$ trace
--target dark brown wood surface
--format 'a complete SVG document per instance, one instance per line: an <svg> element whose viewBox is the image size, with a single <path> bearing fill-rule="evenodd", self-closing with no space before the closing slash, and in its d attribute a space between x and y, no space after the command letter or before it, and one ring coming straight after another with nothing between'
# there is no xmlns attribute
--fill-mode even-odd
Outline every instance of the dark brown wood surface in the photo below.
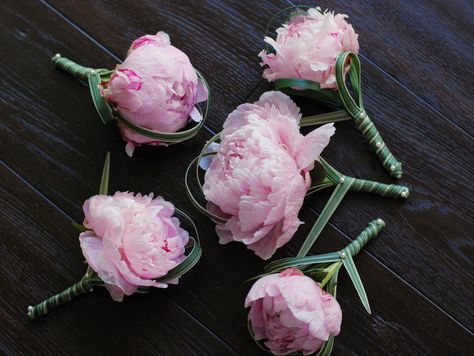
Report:
<svg viewBox="0 0 474 356"><path fill-rule="evenodd" d="M277 11L292 4L288 1L91 1L57 0L50 1L6 0L1 5L0 35L2 46L0 120L1 183L0 344L1 354L86 354L249 355L262 353L248 335L243 301L250 285L243 282L261 272L265 263L238 244L218 245L213 224L194 210L183 188L184 170L213 132L219 131L228 113L241 103L257 99L261 93L272 88L262 80L257 54L263 45L262 38L267 20ZM314 252L332 251L344 246L374 218L381 217L388 223L382 234L355 260L369 295L373 314L365 313L346 274L342 274L338 298L344 312L342 333L336 338L334 355L469 355L474 351L473 260L474 203L471 179L473 175L472 78L473 8L468 2L412 1L375 2L371 1L321 1L321 6L347 13L360 37L365 105L392 150L403 163L405 172L401 182L411 188L410 200L401 202L360 193L349 193L316 244ZM27 320L26 307L76 282L85 271L73 221L82 222L82 202L97 191L105 152L112 151L111 189L161 194L194 217L202 237L204 256L197 266L174 287L128 298L122 304L114 303L102 289L76 300L36 322ZM194 140L166 149L148 147L138 148L132 160L124 154L124 145L114 124L103 126L95 112L86 86L52 67L50 57L57 52L91 67L112 67L123 58L131 41L140 35L160 30L170 33L173 44L185 51L210 82L214 101L207 126ZM345 174L389 182L387 176L355 128L349 123L337 124L337 133L324 155L327 160ZM308 199L300 218L306 222L291 242L277 253L277 257L294 255L330 194L324 192ZM299 100L306 115L321 110L321 106Z"/></svg>

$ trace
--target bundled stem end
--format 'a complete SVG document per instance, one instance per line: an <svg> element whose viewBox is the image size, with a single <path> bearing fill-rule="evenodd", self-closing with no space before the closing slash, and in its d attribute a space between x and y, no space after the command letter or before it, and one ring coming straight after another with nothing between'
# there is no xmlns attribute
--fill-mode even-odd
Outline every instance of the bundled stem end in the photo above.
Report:
<svg viewBox="0 0 474 356"><path fill-rule="evenodd" d="M367 227L360 233L358 237L347 246L343 250L339 251L339 254L342 259L345 259L349 253L353 257L358 254L365 245L372 239L379 235L380 231L385 227L385 223L382 219L378 218L378 219L371 221Z"/></svg>
<svg viewBox="0 0 474 356"><path fill-rule="evenodd" d="M95 74L96 71L92 68L86 67L78 64L64 57L62 57L60 53L56 53L51 59L55 67L56 67L62 70L76 78L83 80L87 80L90 75Z"/></svg>
<svg viewBox="0 0 474 356"><path fill-rule="evenodd" d="M77 296L88 293L93 291L93 281L89 277L87 273L81 280L65 290L53 296L34 306L28 306L27 314L30 319L35 319L46 314L52 310L53 310Z"/></svg>
<svg viewBox="0 0 474 356"><path fill-rule="evenodd" d="M374 181L367 180L349 177L341 177L340 183L344 183L344 181L351 180L351 185L350 190L356 191L360 191L364 192L373 193L386 197L407 199L409 196L409 188L405 186L393 184L386 184Z"/></svg>
<svg viewBox="0 0 474 356"><path fill-rule="evenodd" d="M53 63L57 63L56 62L60 57L61 59L61 55L60 53L56 53L51 59Z"/></svg>

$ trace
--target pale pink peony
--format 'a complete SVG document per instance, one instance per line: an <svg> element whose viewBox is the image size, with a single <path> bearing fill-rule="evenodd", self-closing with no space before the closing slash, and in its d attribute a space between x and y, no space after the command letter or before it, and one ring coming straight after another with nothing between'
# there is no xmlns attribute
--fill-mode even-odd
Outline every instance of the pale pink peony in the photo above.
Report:
<svg viewBox="0 0 474 356"><path fill-rule="evenodd" d="M298 218L298 214L311 181L309 172L334 133L333 124L327 124L304 136L299 132L299 122L301 115L298 107L288 96L280 92L271 91L263 94L257 103L241 105L228 116L221 134L221 143L205 175L203 190L209 208L228 220L224 223L216 225L216 230L222 244L232 241L240 241L262 258L269 259L277 249L287 243L292 237L302 222Z"/></svg>
<svg viewBox="0 0 474 356"><path fill-rule="evenodd" d="M264 78L270 81L282 78L297 78L314 81L320 84L322 88L337 89L335 74L335 65L337 57L341 52L348 51L359 52L358 36L351 25L346 22L346 15L326 11L322 14L318 8L311 8L304 14L292 17L288 22L278 29L276 41L269 37L264 38L266 42L274 48L275 53L269 53L265 50L260 52L259 56L262 60L262 66L267 66L263 74Z"/></svg>
<svg viewBox="0 0 474 356"><path fill-rule="evenodd" d="M278 274L268 275L259 279L252 287L245 301L245 307L250 307L249 318L255 339L262 340L272 353L276 355L283 355L301 352L306 355L314 353L321 348L323 342L328 340L330 334L335 336L339 334L342 320L342 314L339 304L330 294L326 292L312 279L306 276L300 271L293 268L289 268Z"/></svg>
<svg viewBox="0 0 474 356"><path fill-rule="evenodd" d="M189 238L188 233L180 227L180 221L174 216L174 205L160 197L153 199L153 194L143 196L139 194L117 192L113 196L97 195L90 198L85 202L83 208L85 216L84 226L90 230L80 234L80 244L87 262L105 283L113 299L119 301L123 299L124 294L129 295L135 292L139 286L167 288L167 284L154 281L165 274L185 259L185 247ZM176 279L166 283L177 283Z"/></svg>
<svg viewBox="0 0 474 356"><path fill-rule="evenodd" d="M208 93L203 83L199 80L195 70L186 54L170 44L169 36L163 32L159 32L155 35L146 35L134 41L124 62L118 66L110 81L101 86L102 95L110 103L124 116L135 123L149 129L165 132L175 132L184 127L191 119L197 122L201 121L202 117L196 107L198 103L207 100ZM119 123L122 136L127 142L126 151L131 157L135 146L142 144L158 145L162 143L153 139L139 134Z"/></svg>

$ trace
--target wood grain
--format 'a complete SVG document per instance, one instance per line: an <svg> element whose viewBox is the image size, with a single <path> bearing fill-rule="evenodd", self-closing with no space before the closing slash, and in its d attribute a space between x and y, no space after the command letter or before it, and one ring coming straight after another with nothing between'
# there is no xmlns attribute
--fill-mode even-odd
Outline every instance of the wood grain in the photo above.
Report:
<svg viewBox="0 0 474 356"><path fill-rule="evenodd" d="M172 44L184 51L189 57L194 66L201 71L210 85L213 95L213 114L207 125L215 131L220 130L223 121L228 113L245 100L246 95L250 93L260 81L261 72L257 55L261 48L261 35L265 27L264 19L268 18L282 7L287 6L286 0L268 1L260 2L257 7L252 2L242 1L214 1L210 0L198 1L127 1L118 6L115 2L101 1L84 1L80 8L74 0L48 2L87 33L93 33L95 38L115 55L117 60L123 60L132 41L143 34L164 31L170 34ZM97 15L92 18L87 15L91 12Z"/></svg>
<svg viewBox="0 0 474 356"><path fill-rule="evenodd" d="M2 290L0 301L0 312L2 316L0 323L0 353L5 354L66 354L70 355L145 354L158 350L164 354L204 354L211 350L217 354L237 354L233 350L171 300L159 291L126 299L123 303L114 303L103 288L97 288L93 293L73 300L42 318L32 321L26 316L26 307L56 293L78 281L83 275L85 268L77 237L77 232L72 226L72 221L14 173L1 162L0 173L2 180L0 206L2 212L0 220L4 233L0 242L0 252L2 256L0 263L0 283Z"/></svg>
<svg viewBox="0 0 474 356"><path fill-rule="evenodd" d="M112 354L128 352L147 353L155 347L166 355L189 352L218 354L222 351L229 355L234 352L217 341L201 333L202 326L171 301L176 300L194 312L209 307L210 293L218 300L227 299L229 291L242 297L248 286L236 285L232 277L216 278L216 274L208 273L214 269L203 266L205 258L197 269L182 279L181 284L166 290L154 290L149 294L130 297L120 304L111 301L106 292L98 288L94 293L71 302L45 317L33 322L26 318L25 307L35 298L48 296L81 277L84 269L75 231L69 218L2 164L0 172L6 185L1 191L2 225L10 232L2 241L2 254L8 258L2 260L2 286L13 280L22 282L9 287L1 300L0 309L9 317L2 320L2 329L10 331L2 336L3 351L9 353L40 352L53 351L70 354ZM466 355L472 346L472 340L467 332L461 333L455 323L448 319L433 306L429 307L411 288L399 283L396 277L381 268L367 254L362 253L356 261L370 297L373 315L369 316L359 303L350 281L342 273L339 289L339 298L344 314L344 328L336 343L336 354L350 351L356 354L392 353L421 354L436 350L444 353L453 351ZM343 247L346 241L332 229L317 247L322 251L329 251ZM234 256L247 257L249 252L242 253L241 245L222 248L222 258L229 260ZM236 326L231 318L227 331L234 333L238 330L245 330L243 314ZM423 317L422 322L417 321L407 324L416 306ZM34 343L32 333L43 335L41 344ZM118 322L128 327L110 329L110 324ZM303 212L307 219L313 215L308 209ZM236 305L231 305L235 310L244 311ZM220 301L219 308L229 304ZM367 340L367 334L377 336ZM12 271L9 265L19 266ZM13 298L16 302L14 306L9 303ZM26 250L29 259L23 259ZM231 317L230 310L223 314ZM137 331L130 335L130 329ZM22 271L18 276L14 271Z"/></svg>
<svg viewBox="0 0 474 356"><path fill-rule="evenodd" d="M474 230L474 205L470 197L474 192L468 178L473 175L472 142L470 137L451 123L441 120L438 115L423 104L414 100L399 87L391 84L378 70L365 65L364 82L375 94L366 99L366 109L376 122L385 140L404 165L404 175L400 183L410 188L410 198L404 202L361 193L350 193L344 200L332 220L337 227L348 234L355 233L360 220L369 221L376 214L386 220L388 239L378 250L371 250L377 258L466 326L471 328L474 312L463 307L470 298L463 290L474 290L474 279L471 273L458 273L468 266L472 267L472 255L474 247L470 232ZM336 125L336 134L323 154L326 160L342 173L357 177L389 182L382 167L352 123L341 123ZM329 193L322 193L310 198L307 202L319 213L329 197ZM305 115L319 110L314 103L298 100ZM257 100L261 92L269 89L270 85L262 85L249 97L249 101ZM391 120L393 110L398 110L398 122ZM447 295L444 291L446 285L454 286ZM423 125L419 117L425 118L431 125ZM381 87L390 87L389 93L382 92ZM433 274L438 277L433 281Z"/></svg>
<svg viewBox="0 0 474 356"><path fill-rule="evenodd" d="M107 151L112 151L111 189L161 194L191 214L197 223L203 239L204 257L196 268L183 278L178 287L131 298L120 306L107 300L105 292L82 298L40 322L56 327L42 330L45 334L52 330L47 343L56 344L59 337L66 337L64 352L94 352L93 347L81 346L77 337L87 325L87 316L93 315L103 328L108 323L120 324L125 315L135 327L133 334L119 327L105 339L110 348L99 346L97 353L116 354L127 335L140 334L140 345L130 345L128 351L175 354L179 352L221 354L232 349L247 355L260 353L244 328L246 315L242 305L249 285L242 282L261 272L263 263L240 245L219 246L211 223L193 209L182 188L184 169L211 135L204 130L196 139L169 149L138 148L133 159L125 157L124 146L114 125L103 126L95 113L86 87L51 67L49 59L56 51L89 65L112 66L117 60L108 50L123 55L131 40L145 32L155 31L156 24L172 34L172 39L209 78L213 87L219 88L209 123L212 130L218 130L229 111L253 93L250 101L269 86L260 81L260 70L255 57L265 18L280 6L280 2L228 2L156 2L91 3L94 15L69 1L53 3L78 24L80 29L45 4L11 0L3 8L0 39L6 50L2 59L6 64L0 68L2 84L0 107L6 118L1 121L0 147L5 163L32 185L34 189L4 169L1 175L10 191L6 202L13 202L17 212L1 218L18 223L11 236L41 235L48 242L66 229L72 233L68 220L82 221L81 203L98 189L100 171ZM449 174L452 169L470 172L469 137L448 121L444 121L420 99L370 63L364 62L364 88L370 95L367 106L381 109L374 117L382 131L397 134L392 143L406 151L401 153L407 173L406 181L412 190L412 199L403 204L357 194L349 196L316 246L318 252L339 249L379 214L388 222L380 240L374 241L356 261L367 288L374 313L372 317L364 313L348 279L341 278L340 301L345 313L342 334L337 338L335 354L468 354L473 347L472 334L458 322L470 326L471 321L469 293L472 289L472 278L462 270L472 262L469 258L472 241L466 233L472 224L472 203L459 192L461 187L470 193L465 176ZM39 299L80 277L82 265L76 239L55 242L53 250L48 252L30 246L27 252L10 237L4 245L15 251L12 260L19 261L35 256L26 269L30 275L39 262L51 261L55 255L67 264L67 272L62 273L65 264L44 267L53 280L47 290L43 280L29 296ZM351 125L342 124L325 157L343 172L365 177L385 179L383 170ZM302 214L306 224L291 243L279 252L278 256L294 254L326 196L315 197ZM24 353L37 346L22 339L31 324L19 323L1 345L10 353ZM187 320L198 323L195 337L201 341L187 350L176 337L168 339L164 337L187 326ZM177 326L155 328L154 317L148 311L157 304L169 320L177 319ZM35 201L38 215L21 217L27 201ZM85 335L96 346L100 341L97 334L87 331ZM305 103L304 112L322 110L319 106ZM154 335L163 331L163 337L142 341L142 335ZM9 321L18 323L15 311L7 309ZM63 326L74 316L80 317L78 324ZM63 216L58 228L53 223L55 216ZM395 105L398 114L402 120L391 119ZM417 132L425 121L431 123L425 131ZM9 291L8 296L21 300L17 292ZM22 342L27 344L16 350L11 346ZM147 316L138 319L132 309ZM380 91L382 85L388 87L387 95ZM1 285L11 286L10 281L3 279ZM230 266L232 273L228 273L222 266ZM193 335L183 336L194 343ZM54 206L46 205L45 196ZM89 38L79 31L84 28ZM462 155L449 155L454 150Z"/></svg>
<svg viewBox="0 0 474 356"><path fill-rule="evenodd" d="M410 283L416 284L417 288L464 324L469 325L474 316L474 309L466 313L463 306L466 297L462 291L464 286L474 290L474 278L470 275L457 273L466 262L472 267L472 261L467 256L473 252L473 244L467 233L474 228L474 204L468 198L473 192L468 179L474 173L471 155L472 137L412 93L369 61L362 59L363 89L366 107L392 151L404 163L405 175L402 182L412 189L410 200L404 205L368 196L361 196L367 202L359 205L358 195L348 197L341 209L348 212L344 215L337 215L334 223L346 233L355 231L354 226L361 217L370 220L374 211L391 218L391 240L375 255ZM125 25L131 22L138 28L150 28L152 20L145 16L135 19L134 14L144 11L142 7L148 5L138 4L121 11L111 9L108 3L100 2L89 5L104 18L112 10L115 15L106 19L108 27L123 35L110 39L104 29L103 21L87 19L76 11L71 2L53 2L63 13L89 32L96 34L97 39L117 52L129 45L129 28ZM386 177L378 162L358 133L348 124L337 125L338 132L325 157L344 173L366 178L373 178L384 181ZM243 76L255 75L254 53L258 52L264 30L260 25L267 23L260 18L251 24L262 34L256 37L253 32L246 39L242 36L237 39L236 48L245 52L245 60L241 61ZM216 104L208 124L212 131L219 131L228 111L220 111L220 89L217 94ZM191 58L199 57L200 47L188 47L190 40L176 44L187 51ZM429 219L430 214L437 221L444 221L443 217L456 222L448 227L439 224L419 223ZM432 267L432 273L439 277L434 285L430 274L423 273L427 264L432 265L431 260L434 255L439 262ZM169 5L151 6L146 9L158 17ZM256 100L262 91L270 89L269 85L260 85L248 101ZM311 103L304 106L304 113L309 114L322 109ZM215 75L227 78L225 72L206 71L203 66L204 74L210 73L212 85ZM443 295L444 286L451 282L457 287L447 296ZM219 10L230 12L235 11L232 5L219 2ZM208 68L214 68L212 59L220 53L210 51ZM192 7L185 11L194 11L197 19L202 13ZM248 9L241 1L239 11L247 13ZM239 26L239 22L230 22L228 28ZM368 48L376 47L373 39L368 42ZM218 34L203 32L211 39ZM437 177L445 177L441 188ZM465 172L452 179L453 172ZM240 41L245 41L250 46L244 47ZM403 60L406 56L399 54L397 58ZM254 15L248 14L250 23ZM354 165L355 160L364 163ZM419 63L420 70L426 67ZM233 85L228 91L234 92ZM202 22L208 22L204 16ZM281 3L280 8L287 6Z"/></svg>
<svg viewBox="0 0 474 356"><path fill-rule="evenodd" d="M474 90L472 60L474 29L474 9L470 1L458 0L448 2L436 0L410 1L397 1L389 3L366 0L352 1L318 1L317 5L335 12L347 14L350 22L358 33L362 56L368 61L382 70L384 74L404 86L405 91L419 97L443 119L452 121L473 137L474 131L471 123L474 104L471 94ZM292 1L292 3L314 5L314 1Z"/></svg>

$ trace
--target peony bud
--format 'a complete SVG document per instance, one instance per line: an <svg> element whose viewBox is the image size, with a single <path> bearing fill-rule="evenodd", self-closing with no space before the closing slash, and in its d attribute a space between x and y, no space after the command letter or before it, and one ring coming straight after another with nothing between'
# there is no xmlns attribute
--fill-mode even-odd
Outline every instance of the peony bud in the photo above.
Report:
<svg viewBox="0 0 474 356"><path fill-rule="evenodd" d="M196 122L202 121L202 117L195 105L208 99L208 91L199 79L195 70L186 54L170 44L169 36L163 32L159 32L155 35L146 35L134 41L124 62L120 64L108 82L102 83L100 88L103 96L122 115L135 124L148 129L164 132L175 132L185 127L191 119ZM120 129L122 136L127 142L126 152L131 156L135 147L142 144L157 145L163 145L164 143L137 133L119 122Z"/></svg>
<svg viewBox="0 0 474 356"><path fill-rule="evenodd" d="M318 82L322 88L337 89L335 70L336 59L341 52L348 51L359 52L358 36L351 25L346 22L346 15L326 11L322 14L318 8L311 8L305 13L291 17L289 21L277 30L277 36L276 40L266 36L265 41L274 48L275 53L268 53L265 49L258 55L262 60L262 66L267 66L262 76L270 81L282 78L298 78Z"/></svg>
<svg viewBox="0 0 474 356"><path fill-rule="evenodd" d="M328 340L330 334L335 335L339 334L342 320L342 313L339 305L332 295L326 292L312 279L306 276L300 271L294 268L288 268L280 273L268 275L261 278L254 284L249 292L245 301L245 307L250 307L249 318L254 338L258 341L263 341L266 347L275 355L286 355L300 352L306 355L314 353L321 348L324 342Z"/></svg>

